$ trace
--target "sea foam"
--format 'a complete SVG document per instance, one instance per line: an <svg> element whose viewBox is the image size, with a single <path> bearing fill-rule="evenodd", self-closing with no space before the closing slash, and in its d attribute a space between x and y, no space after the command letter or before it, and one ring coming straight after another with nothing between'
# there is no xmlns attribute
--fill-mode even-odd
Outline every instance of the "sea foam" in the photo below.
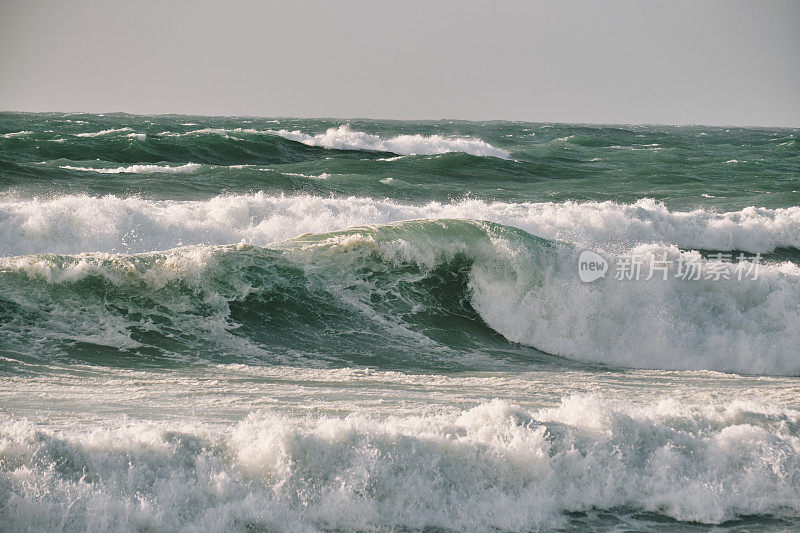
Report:
<svg viewBox="0 0 800 533"><path fill-rule="evenodd" d="M14 132L4 134L0 135L0 137L5 138L9 138L26 136L34 133L33 131L25 130L24 131Z"/></svg>
<svg viewBox="0 0 800 533"><path fill-rule="evenodd" d="M195 163L185 163L187 164L173 166L167 165L141 164L109 168L66 165L59 166L63 169L104 174L135 173L187 173L194 172L200 168L200 165Z"/></svg>
<svg viewBox="0 0 800 533"><path fill-rule="evenodd" d="M330 149L375 151L390 152L402 155L429 155L453 152L461 152L478 156L491 156L510 160L510 152L497 148L480 139L468 137L449 137L437 135L404 134L385 139L373 134L353 130L347 125L343 125L336 128L329 128L325 133L317 134L308 134L300 131L278 130L272 133L288 139L312 146L318 146Z"/></svg>
<svg viewBox="0 0 800 533"><path fill-rule="evenodd" d="M563 249L544 260L532 258L510 246L505 258L476 263L470 274L471 302L486 324L509 340L531 346L546 352L576 360L619 367L688 370L711 370L747 374L800 375L796 347L800 344L800 268L790 262L762 265L743 261L745 271L759 273L740 280L735 273L736 263L722 264L726 277L715 280L708 274L714 270L697 252L681 252L676 247L639 246L628 254L645 264L653 257L666 257L670 264L665 278L618 280L614 271L594 283L584 283L577 276L578 255L576 250ZM700 279L682 279L677 269L681 260L694 262L701 269Z"/></svg>
<svg viewBox="0 0 800 533"><path fill-rule="evenodd" d="M52 198L29 198L10 195L0 196L0 225L4 238L0 243L0 255L102 251L144 252L175 247L182 244L227 244L244 240L259 245L285 240L302 233L319 233L372 223L378 224L420 218L466 218L492 221L519 228L544 238L567 241L583 247L619 252L640 244L660 243L673 244L683 249L741 250L753 253L772 251L779 247L800 248L800 207L772 209L751 207L727 213L698 210L682 212L669 210L662 204L647 198L628 205L611 202L518 203L492 202L468 199L447 203L433 202L417 205L359 197L325 197L308 195L274 196L259 192L254 194L217 196L207 200L187 201L151 200L137 197L69 195ZM182 166L140 165L111 168L70 167L75 170L106 173L143 172L194 172L199 165L190 163Z"/></svg>
<svg viewBox="0 0 800 533"><path fill-rule="evenodd" d="M295 417L268 411L254 413L242 422L225 427L186 422L121 422L92 430L43 431L30 422L5 418L0 423L0 454L4 459L0 477L5 495L0 520L11 530L283 530L422 529L523 531L568 525L567 514L625 508L649 512L664 519L714 524L749 515L796 518L800 513L800 461L797 431L799 413L740 402L717 405L683 404L667 399L647 407L629 407L594 396L572 396L553 408L525 409L505 401L493 400L469 409L439 414L379 419L356 414L345 417Z"/></svg>
<svg viewBox="0 0 800 533"><path fill-rule="evenodd" d="M132 128L128 127L124 127L122 128L114 128L100 131L96 132L88 132L75 134L76 137L99 137L118 133L129 132L133 132Z"/></svg>

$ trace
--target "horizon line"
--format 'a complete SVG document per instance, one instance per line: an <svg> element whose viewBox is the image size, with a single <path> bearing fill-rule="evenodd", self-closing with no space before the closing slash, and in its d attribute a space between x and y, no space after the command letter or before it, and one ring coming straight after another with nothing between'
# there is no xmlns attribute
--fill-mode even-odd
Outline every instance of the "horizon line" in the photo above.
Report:
<svg viewBox="0 0 800 533"><path fill-rule="evenodd" d="M800 124L789 126L767 125L761 124L685 123L639 122L586 122L568 121L509 119L468 119L443 117L434 119L430 118L393 118L362 116L308 116L286 115L211 114L199 113L138 113L123 111L105 111L101 112L89 111L24 111L8 109L2 109L0 113L35 114L78 114L103 116L108 115L124 115L144 117L167 116L184 116L191 117L224 118L316 120L341 120L364 121L368 120L406 122L440 122L444 121L463 122L496 122L546 124L557 124L575 126L654 126L677 127L700 127L762 129L800 129Z"/></svg>

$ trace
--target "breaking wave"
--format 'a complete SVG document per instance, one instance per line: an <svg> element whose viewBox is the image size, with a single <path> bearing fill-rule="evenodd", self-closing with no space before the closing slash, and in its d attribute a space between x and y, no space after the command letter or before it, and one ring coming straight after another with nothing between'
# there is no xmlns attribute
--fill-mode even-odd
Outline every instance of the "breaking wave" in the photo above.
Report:
<svg viewBox="0 0 800 533"><path fill-rule="evenodd" d="M382 152L387 152L403 155L432 155L459 152L477 156L489 156L504 159L512 159L508 151L495 147L485 141L473 137L413 134L403 134L388 138L383 138L377 135L351 129L349 125L328 128L324 133L310 134L297 130L260 130L252 128L202 128L182 133L169 131L160 132L159 135L165 137L185 137L211 134L231 138L241 134L274 136L311 146L328 149Z"/></svg>
<svg viewBox="0 0 800 533"><path fill-rule="evenodd" d="M384 139L376 135L351 130L349 126L343 125L336 128L330 128L324 133L312 135L297 131L279 130L271 132L284 138L312 146L317 146L329 149L374 151L389 152L401 155L426 155L441 154L451 152L461 152L478 156L490 156L505 159L511 159L510 152L495 147L482 140L468 137L447 137L439 135L434 135L406 134Z"/></svg>
<svg viewBox="0 0 800 533"><path fill-rule="evenodd" d="M0 419L0 455L5 459L0 474L0 519L11 530L107 530L310 531L392 529L495 530L514 531L582 525L580 517L597 510L612 510L619 515L651 512L664 527L674 520L714 525L748 515L793 519L800 515L800 460L797 449L800 412L771 409L744 402L700 406L665 400L648 407L632 407L591 396L572 396L551 408L528 410L498 399L469 409L433 416L374 418L364 416L300 418L263 410L228 428L188 422L150 423L127 421L86 433L43 431L27 421Z"/></svg>
<svg viewBox="0 0 800 533"><path fill-rule="evenodd" d="M752 374L800 375L796 349L800 341L800 269L790 262L761 264L757 280L682 280L671 273L667 280L617 281L610 276L588 285L577 276L578 249L569 244L545 240L508 226L463 220L420 220L303 236L265 248L246 245L185 247L158 253L132 254L27 255L0 259L0 273L6 288L4 330L9 338L18 337L21 351L33 328L40 342L50 338L55 346L72 346L77 342L106 347L112 357L154 354L165 357L204 357L266 362L297 361L297 352L305 363L318 365L320 359L398 368L425 368L451 365L484 368L493 365L492 350L511 348L504 339L578 361L637 368L712 370ZM681 255L693 255L670 246L642 245L631 252L642 256L667 254L676 266ZM489 354L489 360L475 361L474 352ZM708 263L695 256L704 270ZM326 345L323 355L314 346Z"/></svg>
<svg viewBox="0 0 800 533"><path fill-rule="evenodd" d="M547 239L567 241L585 247L619 253L640 244L671 244L683 249L738 250L754 253L768 253L780 248L800 248L800 207L771 209L750 207L735 212L719 213L700 209L686 212L669 211L663 204L645 198L629 205L611 202L511 203L466 199L449 203L433 202L417 205L359 197L325 197L309 195L271 195L260 193L218 196L207 200L187 201L151 200L137 197L70 195L51 198L24 198L8 195L0 197L0 225L4 238L0 243L0 255L17 255L49 252L71 254L87 251L123 252L144 252L191 244L226 244L244 241L261 246L291 238L301 233L318 233L371 223L378 224L420 218L465 218L491 221L518 228ZM85 168L92 172L193 172L198 165L188 164L180 166L138 165L105 169Z"/></svg>

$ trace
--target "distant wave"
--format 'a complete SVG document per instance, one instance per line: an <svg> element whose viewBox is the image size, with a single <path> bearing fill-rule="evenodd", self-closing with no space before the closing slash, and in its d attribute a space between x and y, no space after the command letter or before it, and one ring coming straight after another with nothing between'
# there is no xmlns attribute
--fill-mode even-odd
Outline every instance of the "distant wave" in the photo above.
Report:
<svg viewBox="0 0 800 533"><path fill-rule="evenodd" d="M772 209L751 207L727 213L698 210L684 212L668 210L663 204L647 199L628 204L609 202L520 203L490 202L466 199L449 203L433 202L417 205L360 197L327 197L307 195L271 195L260 193L218 196L207 200L187 201L153 200L136 197L70 195L51 198L24 198L11 195L0 196L0 256L39 253L77 253L89 250L143 252L190 244L226 244L245 240L259 246L291 238L301 233L317 233L366 224L425 218L466 218L492 221L519 228L537 236L571 242L581 246L616 252L641 244L658 243L673 244L683 249L741 250L753 253L774 251L778 247L800 248L800 207ZM138 165L113 168L71 167L75 170L104 173L193 172L199 165L190 163L182 166Z"/></svg>
<svg viewBox="0 0 800 533"><path fill-rule="evenodd" d="M347 124L337 127L328 129L325 133L309 134L296 130L258 130L250 128L205 128L183 133L163 132L159 135L170 136L180 136L204 134L214 134L228 137L232 134L274 135L310 146L315 146L329 149L389 152L401 155L431 155L458 152L479 156L490 156L505 159L511 159L510 152L495 147L480 139L469 137L446 136L438 135L405 134L385 139L373 134L352 130Z"/></svg>
<svg viewBox="0 0 800 533"><path fill-rule="evenodd" d="M195 163L187 163L187 164L176 166L146 164L142 164L110 168L102 168L65 165L59 167L63 169L104 174L137 173L188 173L193 172L200 168L200 165Z"/></svg>
<svg viewBox="0 0 800 533"><path fill-rule="evenodd" d="M331 175L327 173L322 173L317 175L313 175L300 173L286 172L282 172L283 175L301 177L305 178L312 179L324 180L330 178ZM259 169L265 171L272 171L272 169Z"/></svg>
<svg viewBox="0 0 800 533"><path fill-rule="evenodd" d="M25 131L13 132L0 135L0 137L7 138L19 137L28 135L33 134L33 131L23 130Z"/></svg>
<svg viewBox="0 0 800 533"><path fill-rule="evenodd" d="M282 130L272 131L276 135L311 146L317 146L329 149L377 151L395 153L401 155L426 155L441 154L451 152L461 152L478 156L491 156L509 160L511 155L508 151L497 148L482 140L469 137L447 137L439 135L433 135L427 136L418 134L402 135L386 139L363 132L351 130L348 125L343 125L336 128L329 128L325 133L312 135L297 131Z"/></svg>
<svg viewBox="0 0 800 533"><path fill-rule="evenodd" d="M92 132L80 133L74 135L77 137L96 137L125 132L133 132L132 128L128 127L124 127L122 128L116 128L104 130L96 132Z"/></svg>

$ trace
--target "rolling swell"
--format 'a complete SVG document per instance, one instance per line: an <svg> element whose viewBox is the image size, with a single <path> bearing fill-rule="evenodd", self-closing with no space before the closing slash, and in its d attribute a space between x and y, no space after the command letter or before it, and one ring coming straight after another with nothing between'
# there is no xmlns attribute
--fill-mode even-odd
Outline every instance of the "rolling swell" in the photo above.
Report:
<svg viewBox="0 0 800 533"><path fill-rule="evenodd" d="M326 149L285 139L276 135L264 135L241 132L238 136L197 134L172 134L168 132L141 133L142 137L131 137L125 132L117 131L100 136L78 137L83 134L37 133L37 137L21 136L4 139L2 149L13 153L13 160L25 162L36 162L46 160L90 161L98 159L128 164L165 162L182 164L189 162L218 165L241 164L271 164L292 163L321 158Z"/></svg>
<svg viewBox="0 0 800 533"><path fill-rule="evenodd" d="M396 261L381 255L370 238L353 232L308 236L267 249L246 245L184 247L163 252L131 255L97 253L93 254L17 256L1 260L0 273L9 289L3 297L3 333L10 349L23 358L31 356L25 346L32 334L40 336L40 344L56 357L108 364L169 364L182 360L206 359L221 362L238 362L322 364L369 364L390 368L415 368L467 366L482 353L518 352L501 337L484 326L468 301L466 279L473 259L463 253L442 254L432 249L432 262Z"/></svg>
<svg viewBox="0 0 800 533"><path fill-rule="evenodd" d="M792 131L737 130L731 133L722 128L626 128L504 123L480 124L442 121L413 123L378 121L281 120L166 116L31 114L0 113L0 185L38 195L84 192L90 194L140 194L157 199L204 199L222 192L247 194L261 189L272 194L304 192L325 195L388 197L407 202L445 201L467 195L489 201L612 201L630 204L648 196L680 210L713 207L732 212L752 205L769 208L795 206L797 145ZM135 166L181 166L201 165L197 172L181 174L181 179L165 179L159 172L123 175L125 179L113 179L102 171ZM97 168L99 172L69 170L61 167ZM326 174L327 181L302 178Z"/></svg>
<svg viewBox="0 0 800 533"><path fill-rule="evenodd" d="M155 253L14 256L0 259L0 275L8 289L3 296L2 330L11 351L20 356L35 357L26 346L35 337L40 346L36 353L71 358L97 357L140 364L170 364L178 360L251 361L262 363L329 364L367 364L387 368L485 368L538 356L526 346L579 361L640 368L703 369L755 374L799 374L800 364L793 355L800 340L800 319L794 311L800 303L800 271L791 263L763 264L757 281L684 281L677 279L625 282L605 278L593 284L581 283L576 272L578 249L572 245L538 238L516 228L485 222L446 219L411 221L307 235L265 247L247 245L191 246ZM673 246L645 245L633 249L632 254L665 253L676 259L682 252Z"/></svg>
<svg viewBox="0 0 800 533"><path fill-rule="evenodd" d="M350 129L347 124L335 128L330 128L324 133L314 135L295 130L261 130L250 128L203 128L184 131L155 131L147 127L136 131L129 127L108 129L98 131L68 132L51 130L35 132L13 132L1 136L0 153L8 152L11 159L23 162L35 162L60 159L76 161L113 161L123 163L155 163L160 162L183 163L192 161L203 164L223 165L238 164L284 164L324 158L330 152L337 157L384 157L388 154L407 155L429 155L460 152L477 156L488 156L509 159L510 153L479 139L436 135L400 135L385 139L380 136Z"/></svg>

